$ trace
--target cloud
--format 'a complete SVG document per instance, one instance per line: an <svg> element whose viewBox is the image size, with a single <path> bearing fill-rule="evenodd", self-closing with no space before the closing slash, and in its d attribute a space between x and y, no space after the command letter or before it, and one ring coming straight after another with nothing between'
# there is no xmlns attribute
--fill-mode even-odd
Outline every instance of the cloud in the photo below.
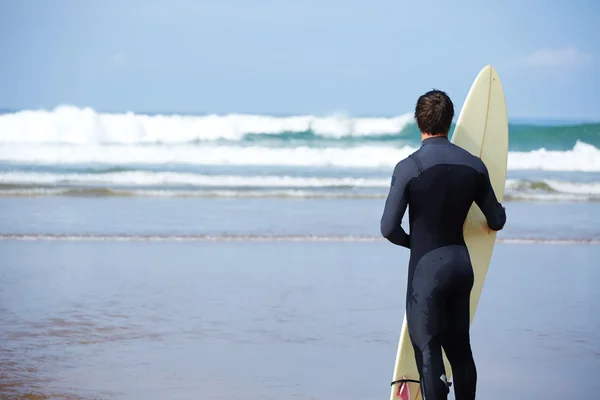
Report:
<svg viewBox="0 0 600 400"><path fill-rule="evenodd" d="M122 53L118 53L114 55L110 61L111 65L114 67L124 67L128 64L128 60L126 56Z"/></svg>
<svg viewBox="0 0 600 400"><path fill-rule="evenodd" d="M591 65L592 60L592 56L589 54L578 49L574 46L567 46L562 48L550 49L541 49L523 58L519 64L523 66L532 67L556 68L559 67L579 67Z"/></svg>

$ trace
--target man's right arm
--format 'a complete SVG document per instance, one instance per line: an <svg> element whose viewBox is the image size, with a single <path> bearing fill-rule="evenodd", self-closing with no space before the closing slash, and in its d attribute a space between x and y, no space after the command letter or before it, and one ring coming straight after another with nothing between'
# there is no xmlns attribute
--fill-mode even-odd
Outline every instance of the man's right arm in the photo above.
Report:
<svg viewBox="0 0 600 400"><path fill-rule="evenodd" d="M417 174L417 167L413 160L406 158L397 164L394 170L388 195L385 202L384 211L381 219L380 228L381 234L392 243L410 249L410 235L406 233L401 224L408 205L407 191L409 180Z"/></svg>
<svg viewBox="0 0 600 400"><path fill-rule="evenodd" d="M494 191L490 181L489 174L487 168L483 162L480 162L483 166L479 176L478 188L475 200L476 203L482 211L487 221L489 228L495 231L503 230L506 220L506 215L505 210L501 203L498 202Z"/></svg>

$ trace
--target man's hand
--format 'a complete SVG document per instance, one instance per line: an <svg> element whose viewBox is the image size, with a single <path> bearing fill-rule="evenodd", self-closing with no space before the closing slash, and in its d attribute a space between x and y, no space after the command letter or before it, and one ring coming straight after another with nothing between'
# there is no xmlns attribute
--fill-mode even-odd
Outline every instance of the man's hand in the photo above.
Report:
<svg viewBox="0 0 600 400"><path fill-rule="evenodd" d="M488 226L487 221L485 221L482 223L482 227L484 231L487 231L488 235L492 231L490 227ZM506 207L502 206L502 207L506 212Z"/></svg>

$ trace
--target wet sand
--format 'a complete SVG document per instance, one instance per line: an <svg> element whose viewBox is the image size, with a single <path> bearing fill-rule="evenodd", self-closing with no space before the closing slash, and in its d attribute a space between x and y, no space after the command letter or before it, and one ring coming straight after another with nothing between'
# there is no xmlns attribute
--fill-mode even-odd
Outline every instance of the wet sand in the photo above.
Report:
<svg viewBox="0 0 600 400"><path fill-rule="evenodd" d="M0 198L0 234L29 235L72 235L129 236L133 235L184 236L208 235L212 236L253 235L282 236L286 235L351 236L367 236L380 238L379 223L385 199L363 200L324 199L297 200L281 199L210 199L162 198L74 198L57 196L33 198ZM600 238L600 202L571 203L567 202L506 202L508 221L506 226L498 235L498 239L576 239L583 240Z"/></svg>
<svg viewBox="0 0 600 400"><path fill-rule="evenodd" d="M4 398L135 399L378 399L387 398L403 313L408 252L383 242L194 242L24 241L4 240L0 242L0 392ZM532 398L548 399L588 398L600 390L595 374L600 367L599 267L600 245L511 244L499 243L496 249L472 330L472 342L479 374L478 399Z"/></svg>

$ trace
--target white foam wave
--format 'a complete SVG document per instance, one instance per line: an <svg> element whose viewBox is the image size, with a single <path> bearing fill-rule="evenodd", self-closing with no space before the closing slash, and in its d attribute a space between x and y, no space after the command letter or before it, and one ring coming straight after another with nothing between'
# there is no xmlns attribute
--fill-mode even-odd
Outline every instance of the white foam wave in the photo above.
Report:
<svg viewBox="0 0 600 400"><path fill-rule="evenodd" d="M577 141L573 149L565 151L549 151L543 148L538 150L527 152L510 152L508 158L508 164L510 169L534 170L559 171L575 171L596 172L600 171L600 150L594 146L580 141Z"/></svg>
<svg viewBox="0 0 600 400"><path fill-rule="evenodd" d="M11 162L34 164L71 164L98 163L114 165L165 164L210 165L287 166L388 167L395 164L400 156L405 157L415 149L409 147L401 148L365 146L348 148L313 148L309 147L275 148L256 146L227 146L213 145L191 146L138 146L98 145L81 147L77 146L45 145L29 146L21 144L11 145L0 146L0 160Z"/></svg>
<svg viewBox="0 0 600 400"><path fill-rule="evenodd" d="M88 190L77 188L53 187L55 188L30 188L0 189L0 196L28 197L57 196L96 197L102 196L120 197L129 197L133 196L167 198L224 198L229 199L250 198L309 199L381 199L385 197L380 193L352 193L332 190L322 191L296 189L264 190L225 190L205 189L183 190L121 190L117 189L97 190Z"/></svg>
<svg viewBox="0 0 600 400"><path fill-rule="evenodd" d="M548 180L544 182L556 192L565 193L575 194L594 195L600 195L600 183L595 182L591 183L568 182L552 180Z"/></svg>
<svg viewBox="0 0 600 400"><path fill-rule="evenodd" d="M532 181L510 179L506 181L505 192L515 194L513 193L519 192L531 194L542 192L553 193L557 195L563 194L576 195L600 195L600 182L575 182L552 180Z"/></svg>
<svg viewBox="0 0 600 400"><path fill-rule="evenodd" d="M280 117L236 114L195 116L177 115L143 115L131 113L114 114L98 113L89 108L78 108L70 106L60 106L53 110L22 111L10 114L0 115L0 143L42 143L93 144L111 143L130 144L157 143L184 143L219 139L240 140L244 135L253 133L278 134L285 132L302 132L312 129L316 134L328 137L359 136L397 133L414 120L411 114L407 114L391 118L352 118L339 114L323 117L307 115L302 116Z"/></svg>
<svg viewBox="0 0 600 400"><path fill-rule="evenodd" d="M17 172L0 173L0 183L9 184L44 185L69 184L135 186L183 186L206 187L229 187L240 188L249 187L276 188L280 187L323 188L348 187L384 187L389 184L389 179L376 179L343 177L337 178L315 177L271 176L240 176L218 175L204 175L189 173L163 172L133 171L129 172L116 172L101 174L65 174L43 173Z"/></svg>
<svg viewBox="0 0 600 400"><path fill-rule="evenodd" d="M207 189L213 189L211 193L220 196L235 196L235 190L257 188L266 189L309 189L317 189L321 188L336 189L368 188L377 189L380 195L386 195L390 179L378 178L344 177L325 177L321 176L305 177L278 175L252 176L226 175L207 175L191 173L136 171L126 172L112 172L99 174L79 173L58 174L49 172L8 172L0 173L0 183L5 185L46 186L59 186L82 187L89 186L112 187L135 187ZM600 182L575 182L551 180L533 181L508 179L506 183L506 194L513 198L577 199L582 198L591 200L600 198ZM172 189L164 190L166 195L172 195ZM156 195L161 195L162 190L158 190ZM219 188L233 190L215 190Z"/></svg>
<svg viewBox="0 0 600 400"><path fill-rule="evenodd" d="M369 193L330 191L319 192L312 190L271 190L267 191L257 190L242 191L238 190L148 190L89 190L62 188L20 188L16 189L0 189L0 196L28 197L47 196L65 196L90 197L107 196L116 197L123 196L128 197L132 196L147 197L170 198L222 198L229 199L250 198L311 199L385 199L385 193ZM516 193L505 196L505 201L518 201L551 202L556 201L565 202L588 202L599 201L600 197L592 195L582 195L546 193Z"/></svg>
<svg viewBox="0 0 600 400"><path fill-rule="evenodd" d="M231 146L210 144L198 145L174 145L170 146L150 145L134 145L130 146L110 145L97 145L75 146L47 144L43 145L5 144L0 147L0 161L8 162L45 165L78 164L94 163L125 166L132 165L158 165L162 164L258 166L336 167L353 168L391 168L401 159L413 152L415 148L409 146L399 147L377 145L341 148L337 147L316 148L307 146L276 148L260 146ZM600 172L600 150L594 146L578 141L572 150L564 151L547 151L543 149L530 152L510 152L508 158L508 170L532 170Z"/></svg>

